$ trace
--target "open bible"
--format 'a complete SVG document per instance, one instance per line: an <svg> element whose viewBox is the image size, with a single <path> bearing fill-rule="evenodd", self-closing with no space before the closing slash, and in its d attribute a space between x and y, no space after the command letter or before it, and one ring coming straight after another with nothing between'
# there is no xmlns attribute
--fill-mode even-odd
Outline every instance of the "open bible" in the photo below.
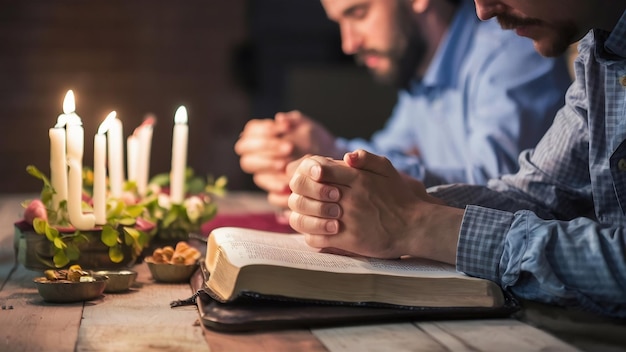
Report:
<svg viewBox="0 0 626 352"><path fill-rule="evenodd" d="M358 304L377 304L410 307L474 307L497 308L504 305L505 299L499 286L488 280L470 277L456 271L453 265L416 258L380 259L334 254L308 246L302 234L286 234L232 227L221 227L213 230L208 238L205 264L209 275L204 284L213 298L220 302L231 302L242 296L252 296L256 295L308 302L338 302Z"/></svg>

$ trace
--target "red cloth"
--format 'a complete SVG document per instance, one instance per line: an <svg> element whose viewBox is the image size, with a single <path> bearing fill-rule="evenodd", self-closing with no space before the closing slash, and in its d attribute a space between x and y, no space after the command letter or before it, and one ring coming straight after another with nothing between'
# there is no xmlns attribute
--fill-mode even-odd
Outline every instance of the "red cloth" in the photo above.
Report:
<svg viewBox="0 0 626 352"><path fill-rule="evenodd" d="M287 224L282 223L277 220L275 213L260 213L238 214L218 214L213 219L203 224L201 229L204 236L208 236L213 229L220 227L241 227L283 233L294 233L295 231Z"/></svg>

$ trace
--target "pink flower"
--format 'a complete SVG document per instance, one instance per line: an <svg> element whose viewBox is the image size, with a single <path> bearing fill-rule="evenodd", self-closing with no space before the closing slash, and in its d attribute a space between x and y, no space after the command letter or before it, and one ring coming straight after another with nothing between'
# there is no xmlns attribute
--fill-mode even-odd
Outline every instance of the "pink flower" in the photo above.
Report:
<svg viewBox="0 0 626 352"><path fill-rule="evenodd" d="M32 225L35 218L40 218L47 221L48 220L47 213L45 206L42 201L38 199L34 199L29 203L24 212L24 220Z"/></svg>

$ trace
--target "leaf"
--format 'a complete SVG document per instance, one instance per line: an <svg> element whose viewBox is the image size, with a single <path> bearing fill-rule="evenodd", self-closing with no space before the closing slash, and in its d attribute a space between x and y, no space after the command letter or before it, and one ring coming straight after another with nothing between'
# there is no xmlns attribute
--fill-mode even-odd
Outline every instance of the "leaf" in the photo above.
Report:
<svg viewBox="0 0 626 352"><path fill-rule="evenodd" d="M73 243L69 243L65 251L67 256L68 260L77 260L80 256L80 250L77 245Z"/></svg>
<svg viewBox="0 0 626 352"><path fill-rule="evenodd" d="M46 233L46 229L48 226L48 225L47 221L41 218L35 218L33 221L33 227L36 233L40 234L44 234Z"/></svg>
<svg viewBox="0 0 626 352"><path fill-rule="evenodd" d="M124 203L121 201L117 200L113 198L110 198L107 202L109 206L107 208L109 209L107 214L108 218L119 218L121 215L124 209Z"/></svg>
<svg viewBox="0 0 626 352"><path fill-rule="evenodd" d="M61 249L61 250L66 248L67 246L64 242L60 237L56 237L55 239L54 237L53 243L56 248Z"/></svg>
<svg viewBox="0 0 626 352"><path fill-rule="evenodd" d="M175 205L170 210L162 221L163 223L163 227L170 227L175 220L182 214L179 214L179 207Z"/></svg>
<svg viewBox="0 0 626 352"><path fill-rule="evenodd" d="M41 192L40 196L40 200L49 207L51 202L52 196L55 192L53 187L45 174L39 170L39 169L32 165L28 165L26 169L27 173L43 181L44 185Z"/></svg>
<svg viewBox="0 0 626 352"><path fill-rule="evenodd" d="M150 182L148 183L153 183L158 185L161 186L161 187L169 184L169 174L167 173L161 173L163 174L158 174L151 178Z"/></svg>
<svg viewBox="0 0 626 352"><path fill-rule="evenodd" d="M200 193L204 190L205 186L205 182L202 178L198 177L193 177L188 181L187 182L187 190L189 194L196 194Z"/></svg>
<svg viewBox="0 0 626 352"><path fill-rule="evenodd" d="M208 176L207 179L207 185L205 188L205 192L213 194L218 196L222 196L227 193L226 192L227 178L226 176L221 176L215 180L214 180L212 176Z"/></svg>
<svg viewBox="0 0 626 352"><path fill-rule="evenodd" d="M114 246L109 248L109 256L110 260L114 263L119 263L124 259L124 255L120 247L121 246Z"/></svg>
<svg viewBox="0 0 626 352"><path fill-rule="evenodd" d="M118 231L109 225L105 225L102 229L101 240L103 243L109 247L114 247L117 243L119 234Z"/></svg>
<svg viewBox="0 0 626 352"><path fill-rule="evenodd" d="M74 243L77 245L84 243L88 243L89 242L89 238L83 233L81 232L77 232L74 237L73 239L73 243Z"/></svg>
<svg viewBox="0 0 626 352"><path fill-rule="evenodd" d="M26 169L27 173L43 181L44 185L44 186L52 188L52 186L47 176L36 167L33 165L28 165Z"/></svg>
<svg viewBox="0 0 626 352"><path fill-rule="evenodd" d="M137 242L140 236L140 231L137 230L131 227L124 227L123 230L125 234L125 243L130 246L131 245Z"/></svg>
<svg viewBox="0 0 626 352"><path fill-rule="evenodd" d="M214 186L218 188L222 188L226 187L228 181L227 177L223 175L224 176L221 176L215 181Z"/></svg>
<svg viewBox="0 0 626 352"><path fill-rule="evenodd" d="M126 207L125 211L128 216L133 218L137 218L138 217L142 214L145 209L145 206L141 205L137 204L139 205L131 205L127 207Z"/></svg>
<svg viewBox="0 0 626 352"><path fill-rule="evenodd" d="M131 226L135 224L136 222L135 218L133 217L124 217L120 219L119 220L119 224L122 225L127 226Z"/></svg>
<svg viewBox="0 0 626 352"><path fill-rule="evenodd" d="M46 223L45 225L45 229L44 231L46 236L49 241L53 241L58 238L60 238L60 234L58 230L58 229L55 228L50 226Z"/></svg>
<svg viewBox="0 0 626 352"><path fill-rule="evenodd" d="M142 231L137 231L139 232L139 236L137 240L138 243L141 248L145 247L149 242L150 241L150 237L146 232Z"/></svg>
<svg viewBox="0 0 626 352"><path fill-rule="evenodd" d="M66 255L64 251L60 249L56 249L53 257L53 261L56 267L60 268L66 266L69 262L69 260Z"/></svg>
<svg viewBox="0 0 626 352"><path fill-rule="evenodd" d="M131 180L124 182L123 189L125 191L135 193L137 190L137 185L136 181L132 180Z"/></svg>

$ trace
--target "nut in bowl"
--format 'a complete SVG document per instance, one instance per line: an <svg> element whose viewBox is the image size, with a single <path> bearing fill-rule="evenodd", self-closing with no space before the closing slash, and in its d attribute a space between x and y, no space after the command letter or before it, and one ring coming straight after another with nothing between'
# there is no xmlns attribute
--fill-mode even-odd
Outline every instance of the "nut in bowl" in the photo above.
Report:
<svg viewBox="0 0 626 352"><path fill-rule="evenodd" d="M111 293L121 292L128 291L135 281L137 276L137 272L130 270L100 270L93 273L96 276L103 276L108 277L107 283L104 292Z"/></svg>
<svg viewBox="0 0 626 352"><path fill-rule="evenodd" d="M201 256L199 250L191 246L186 241L182 241L177 243L175 247L167 246L154 250L152 256L145 259L154 280L159 282L170 283L179 283L188 281L192 275L198 268L198 260Z"/></svg>
<svg viewBox="0 0 626 352"><path fill-rule="evenodd" d="M40 277L33 279L36 285L39 293L45 301L55 303L66 303L92 300L101 296L105 289L108 278L105 276L94 275L81 269L78 265L73 265L67 270L45 270L45 277Z"/></svg>

